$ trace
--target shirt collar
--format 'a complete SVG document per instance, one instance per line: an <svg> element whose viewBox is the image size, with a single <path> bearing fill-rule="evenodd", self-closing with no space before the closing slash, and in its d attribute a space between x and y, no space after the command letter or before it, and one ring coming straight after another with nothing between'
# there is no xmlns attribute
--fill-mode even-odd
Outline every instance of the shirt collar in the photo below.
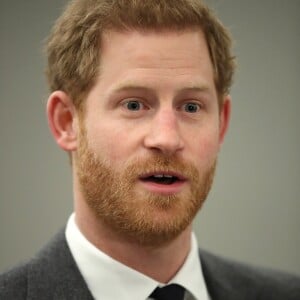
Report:
<svg viewBox="0 0 300 300"><path fill-rule="evenodd" d="M164 286L151 278L135 270L130 268L107 255L97 248L86 239L80 231L75 221L74 212L69 218L66 229L66 239L74 259L94 298L97 299L112 299L135 300L147 299L148 295L158 286ZM197 300L208 300L208 294L203 275L198 252L198 246L194 233L192 236L191 250L184 264L174 278L169 282L179 284L186 288L194 297Z"/></svg>

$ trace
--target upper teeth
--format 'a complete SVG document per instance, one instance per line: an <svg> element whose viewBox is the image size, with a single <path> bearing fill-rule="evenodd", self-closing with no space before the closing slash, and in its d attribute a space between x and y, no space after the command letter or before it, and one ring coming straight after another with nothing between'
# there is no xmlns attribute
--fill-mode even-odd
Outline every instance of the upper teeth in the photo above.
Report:
<svg viewBox="0 0 300 300"><path fill-rule="evenodd" d="M167 178L171 178L174 176L170 175L158 174L159 175L154 175L155 178L161 178L166 177Z"/></svg>

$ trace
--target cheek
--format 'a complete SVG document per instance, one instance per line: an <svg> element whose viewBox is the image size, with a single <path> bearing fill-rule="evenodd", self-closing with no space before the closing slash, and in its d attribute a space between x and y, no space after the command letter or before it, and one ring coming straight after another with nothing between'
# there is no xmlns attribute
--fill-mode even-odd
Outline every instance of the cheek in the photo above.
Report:
<svg viewBox="0 0 300 300"><path fill-rule="evenodd" d="M89 142L90 140L90 145L94 152L98 154L98 156L112 164L116 165L119 161L122 165L122 160L129 156L132 143L128 134L127 131L122 130L117 128L111 124L107 126L95 127L90 131Z"/></svg>
<svg viewBox="0 0 300 300"><path fill-rule="evenodd" d="M210 166L215 160L218 154L219 150L219 137L218 132L217 130L213 130L208 135L207 131L205 134L199 134L191 139L192 143L190 145L191 150L193 154L194 159L197 163L199 165L202 167L208 165Z"/></svg>
<svg viewBox="0 0 300 300"><path fill-rule="evenodd" d="M207 158L205 159L209 160L209 158L214 159L216 156L218 152L218 144L216 140L207 139L203 139L198 143L197 148L198 148L197 151L202 159Z"/></svg>

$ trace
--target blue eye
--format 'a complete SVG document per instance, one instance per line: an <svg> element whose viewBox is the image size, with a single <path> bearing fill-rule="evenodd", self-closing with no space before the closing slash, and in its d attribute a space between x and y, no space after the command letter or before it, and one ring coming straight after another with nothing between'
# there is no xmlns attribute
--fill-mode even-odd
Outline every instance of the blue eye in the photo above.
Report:
<svg viewBox="0 0 300 300"><path fill-rule="evenodd" d="M184 106L184 110L189 113L195 113L199 111L200 109L201 108L199 104L194 103L190 102L192 103L186 103Z"/></svg>
<svg viewBox="0 0 300 300"><path fill-rule="evenodd" d="M138 101L134 100L130 100L132 101L129 101L125 103L125 107L129 110L133 111L137 111L141 109L142 108L142 104Z"/></svg>

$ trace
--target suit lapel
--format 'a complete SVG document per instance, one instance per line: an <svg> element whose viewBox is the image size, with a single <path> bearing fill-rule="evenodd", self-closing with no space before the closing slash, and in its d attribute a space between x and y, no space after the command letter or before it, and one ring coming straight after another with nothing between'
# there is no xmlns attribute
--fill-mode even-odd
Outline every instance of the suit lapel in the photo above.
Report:
<svg viewBox="0 0 300 300"><path fill-rule="evenodd" d="M62 229L54 238L31 262L28 268L28 283L27 300L49 300L55 299L66 300L70 299L75 300L94 300L83 278L78 269L66 242L64 231ZM201 262L204 277L211 300L250 300L255 298L254 292L244 287L246 283L238 277L234 264L217 257L202 250L199 251Z"/></svg>
<svg viewBox="0 0 300 300"><path fill-rule="evenodd" d="M200 249L200 259L202 267L204 277L211 299L212 300L242 300L255 299L253 298L245 298L245 295L241 295L241 290L236 288L236 282L234 276L234 270L231 269L229 265L225 263L219 258Z"/></svg>
<svg viewBox="0 0 300 300"><path fill-rule="evenodd" d="M69 299L92 300L93 298L83 278L78 269L69 249L65 239L64 230L63 230L56 235L56 236L37 256L30 265L28 271L28 299L33 300L43 299L44 300L57 299L64 300Z"/></svg>

